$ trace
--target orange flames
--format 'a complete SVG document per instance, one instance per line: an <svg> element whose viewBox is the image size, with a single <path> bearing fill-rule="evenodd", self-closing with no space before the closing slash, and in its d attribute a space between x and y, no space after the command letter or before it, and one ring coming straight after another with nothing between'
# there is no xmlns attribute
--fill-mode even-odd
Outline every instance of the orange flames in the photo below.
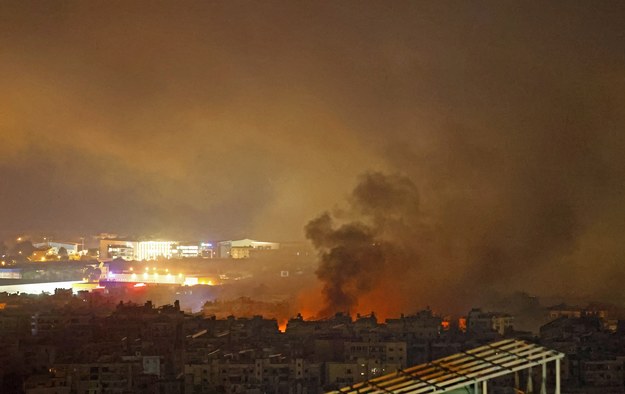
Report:
<svg viewBox="0 0 625 394"><path fill-rule="evenodd" d="M354 317L358 314L368 315L373 311L380 322L391 317L397 317L402 313L409 313L413 312L418 308L418 304L408 305L404 297L400 294L400 290L392 286L388 286L380 285L371 291L361 296L352 310L342 312L347 312ZM299 294L297 300L297 308L299 312L305 320L324 318L331 316L319 316L319 312L323 309L325 301L322 292L323 285L320 281L313 286L302 290Z"/></svg>
<svg viewBox="0 0 625 394"><path fill-rule="evenodd" d="M368 292L359 296L357 304L348 312L354 319L358 313L363 316L375 313L378 322L383 322L389 318L398 318L402 314L412 314L426 307L426 303L419 296L406 297L404 288L395 285L393 281L381 277L375 288ZM305 288L301 289L295 298L294 310L302 315L305 320L315 320L332 317L318 315L324 308L326 301L323 295L323 283L318 281ZM451 326L451 316L446 316L441 324L441 330L449 330ZM278 319L280 331L286 330L287 321ZM462 320L459 327L463 328Z"/></svg>
<svg viewBox="0 0 625 394"><path fill-rule="evenodd" d="M318 313L322 308L324 302L322 294L322 283L318 281L315 285L301 290L297 297L297 307L298 311L302 316L306 320L319 318Z"/></svg>
<svg viewBox="0 0 625 394"><path fill-rule="evenodd" d="M399 317L401 313L408 312L406 313L413 312L405 310L405 301L398 289L388 286L381 285L360 297L354 311L350 311L353 316L357 313L363 315L367 315L374 311L379 323L388 318Z"/></svg>
<svg viewBox="0 0 625 394"><path fill-rule="evenodd" d="M460 331L462 332L466 332L467 326L467 322L465 317L460 317L458 321Z"/></svg>

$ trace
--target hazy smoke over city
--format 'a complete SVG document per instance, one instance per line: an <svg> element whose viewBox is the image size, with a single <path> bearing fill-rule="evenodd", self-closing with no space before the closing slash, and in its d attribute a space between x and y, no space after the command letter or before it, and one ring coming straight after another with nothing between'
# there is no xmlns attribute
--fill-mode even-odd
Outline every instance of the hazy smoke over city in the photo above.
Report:
<svg viewBox="0 0 625 394"><path fill-rule="evenodd" d="M341 308L413 308L475 299L485 292L522 289L539 293L606 294L622 286L625 230L625 68L623 2L556 1L552 2L361 2L279 3L196 2L191 4L138 2L108 3L59 1L41 3L24 1L0 3L0 179L0 234L34 231L89 235L105 232L181 238L290 240L305 237L301 227L324 211L329 213L308 224L306 234L321 251L319 274L334 305L326 304L326 312Z"/></svg>
<svg viewBox="0 0 625 394"><path fill-rule="evenodd" d="M333 213L325 213L308 223L304 231L319 253L318 277L323 284L323 306L319 312L319 317L326 317L338 312L361 312L383 310L385 315L412 311L429 302L436 307L459 311L498 295L527 289L542 295L568 294L574 296L604 296L617 288L605 288L608 277L604 277L601 285L581 286L582 278L593 273L579 264L580 248L591 236L590 227L583 225L588 208L578 207L578 192L567 195L534 189L530 198L526 194L531 186L520 182L503 201L477 201L460 204L446 200L450 195L440 193L427 208L420 206L420 197L416 186L407 176L376 173L364 174L348 199L347 207L335 209ZM614 274L617 267L607 265L599 275ZM514 194L526 195L527 199L513 199ZM574 283L576 288L572 292L566 287ZM555 272L566 282L556 279Z"/></svg>

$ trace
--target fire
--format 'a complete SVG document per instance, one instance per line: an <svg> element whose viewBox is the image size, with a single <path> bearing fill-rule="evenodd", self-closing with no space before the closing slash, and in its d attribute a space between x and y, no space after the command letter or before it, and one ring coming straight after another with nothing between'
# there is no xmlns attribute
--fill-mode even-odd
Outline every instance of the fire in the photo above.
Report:
<svg viewBox="0 0 625 394"><path fill-rule="evenodd" d="M379 322L389 318L393 318L398 317L401 313L405 312L405 305L404 300L397 288L394 288L381 285L375 288L371 291L361 296L358 301L358 305L355 307L355 311L350 311L354 316L354 312L366 315L374 312Z"/></svg>
<svg viewBox="0 0 625 394"><path fill-rule="evenodd" d="M460 331L462 332L466 332L467 326L467 322L465 317L460 317L458 321Z"/></svg>
<svg viewBox="0 0 625 394"><path fill-rule="evenodd" d="M284 333L286 330L287 324L287 320L279 320L278 323L278 327L279 331Z"/></svg>
<svg viewBox="0 0 625 394"><path fill-rule="evenodd" d="M388 286L381 284L367 293L360 296L358 300L358 304L354 306L353 310L345 311L354 317L358 314L364 315L368 315L374 312L380 322L388 318L398 317L402 313L407 312L411 304L406 302L404 298L401 294L401 290L393 286ZM323 309L326 301L322 293L323 283L318 282L313 286L301 290L298 296L297 309L305 320L323 318L331 316L319 316L319 312Z"/></svg>
<svg viewBox="0 0 625 394"><path fill-rule="evenodd" d="M323 308L322 286L321 281L312 286L301 290L297 297L297 309L304 319L308 320L318 318L318 312Z"/></svg>

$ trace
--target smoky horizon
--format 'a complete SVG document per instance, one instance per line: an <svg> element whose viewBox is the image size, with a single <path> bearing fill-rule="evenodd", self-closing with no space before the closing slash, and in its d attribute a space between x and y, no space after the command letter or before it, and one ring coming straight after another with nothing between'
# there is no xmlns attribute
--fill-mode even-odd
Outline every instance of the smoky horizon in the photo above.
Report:
<svg viewBox="0 0 625 394"><path fill-rule="evenodd" d="M495 2L390 2L290 3L190 2L186 3L46 1L0 2L0 237L23 233L71 235L110 233L190 240L251 239L308 242L318 254L319 315L371 305L395 314L416 300L437 307L453 307L459 299L476 303L513 291L606 299L622 305L625 214L625 3L615 1Z"/></svg>

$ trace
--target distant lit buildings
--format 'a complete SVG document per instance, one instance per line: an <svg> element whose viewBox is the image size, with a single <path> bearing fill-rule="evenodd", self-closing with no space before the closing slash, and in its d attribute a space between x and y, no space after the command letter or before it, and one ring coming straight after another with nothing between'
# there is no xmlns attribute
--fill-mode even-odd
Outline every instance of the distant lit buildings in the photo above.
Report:
<svg viewBox="0 0 625 394"><path fill-rule="evenodd" d="M59 258L67 258L75 260L78 260L83 253L82 248L79 248L79 243L65 242L49 242L34 243L33 246L35 248L29 256L25 256L31 261L36 262L42 262L50 260L55 260Z"/></svg>
<svg viewBox="0 0 625 394"><path fill-rule="evenodd" d="M171 241L142 241L140 242L136 242L134 246L135 248L135 259L140 261L145 260L154 260L160 258L172 258L172 247L175 243Z"/></svg>
<svg viewBox="0 0 625 394"><path fill-rule="evenodd" d="M161 258L182 258L197 257L202 255L202 244L180 243L173 241L142 241L111 239L100 239L99 255L101 260L107 260L119 258L126 260L155 260Z"/></svg>
<svg viewBox="0 0 625 394"><path fill-rule="evenodd" d="M255 250L276 250L280 248L280 243L258 241L247 239L243 239L241 240L232 240L219 242L218 247L218 252L219 258L231 258L238 259L250 257L250 251Z"/></svg>
<svg viewBox="0 0 625 394"><path fill-rule="evenodd" d="M583 315L583 308L579 306L572 306L562 303L548 308L549 314L550 319L556 319L560 317L578 318Z"/></svg>
<svg viewBox="0 0 625 394"><path fill-rule="evenodd" d="M135 255L135 242L129 240L111 239L101 239L100 241L99 256L101 260L105 260L112 259L121 258L125 260L133 260Z"/></svg>
<svg viewBox="0 0 625 394"><path fill-rule="evenodd" d="M201 246L196 243L176 243L171 246L171 253L172 257L185 258L189 258L196 257L200 256L201 252Z"/></svg>
<svg viewBox="0 0 625 394"><path fill-rule="evenodd" d="M63 248L67 251L68 256L77 255L79 254L79 248L80 244L71 242L53 242L52 241L48 242L36 243L32 245L37 248L50 248L49 253L52 254L58 255L60 250Z"/></svg>
<svg viewBox="0 0 625 394"><path fill-rule="evenodd" d="M200 245L200 256L204 258L211 258L215 257L214 245L211 243L202 242Z"/></svg>
<svg viewBox="0 0 625 394"><path fill-rule="evenodd" d="M259 241L249 239L222 241L215 245L207 242L185 242L161 240L141 241L125 239L100 239L99 256L101 260L109 260L119 258L126 260L154 260L162 258L168 259L173 258L195 258L199 257L206 258L232 258L236 259L249 258L252 253L259 253L280 249L280 243Z"/></svg>
<svg viewBox="0 0 625 394"><path fill-rule="evenodd" d="M48 257L53 255L56 256L56 254L51 251L51 248L45 247L40 247L42 248L35 249L28 258L32 261L46 261Z"/></svg>

